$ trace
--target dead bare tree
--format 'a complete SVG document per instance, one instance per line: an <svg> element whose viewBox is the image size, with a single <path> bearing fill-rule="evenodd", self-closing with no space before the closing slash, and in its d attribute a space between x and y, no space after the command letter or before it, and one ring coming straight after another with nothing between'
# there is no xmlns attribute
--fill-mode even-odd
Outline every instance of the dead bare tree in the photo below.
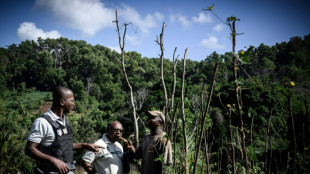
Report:
<svg viewBox="0 0 310 174"><path fill-rule="evenodd" d="M290 95L287 96L288 100L289 110L289 115L291 119L292 128L293 144L293 149L292 160L292 164L291 168L292 167L291 171L293 172L295 167L295 161L296 153L298 152L297 148L297 144L295 130L294 118L292 108L291 99Z"/></svg>
<svg viewBox="0 0 310 174"><path fill-rule="evenodd" d="M226 107L223 103L221 99L221 95L219 94L218 93L218 97L221 104L226 111L226 112L228 116L228 120L229 134L229 142L232 155L231 159L232 161L233 174L236 174L235 163L235 150L233 140L232 123L231 125L232 121L232 109L230 104L229 103Z"/></svg>
<svg viewBox="0 0 310 174"><path fill-rule="evenodd" d="M53 53L55 57L54 64L54 65L56 69L58 65L58 68L61 68L63 63L62 61L62 57L66 51L60 44L59 44L55 46L53 50L52 48L52 53Z"/></svg>
<svg viewBox="0 0 310 174"><path fill-rule="evenodd" d="M241 20L233 16L227 18L226 22L224 21L215 14L213 10L213 5L206 8L208 9L202 9L204 10L211 11L220 21L229 26L230 30L230 35L232 42L233 62L233 71L235 90L235 95L237 106L238 113L240 120L240 132L242 137L241 142L242 155L243 159L245 168L247 173L250 173L249 161L248 159L246 143L246 136L243 123L243 116L241 94L241 89L239 85L238 87L238 78L237 69L238 71L237 56L235 51L236 39L236 35L241 35L237 33L236 34L235 23L235 22Z"/></svg>
<svg viewBox="0 0 310 174"><path fill-rule="evenodd" d="M86 92L88 96L90 91L90 90L93 85L93 78L91 77L87 77L86 80L87 84L86 85Z"/></svg>
<svg viewBox="0 0 310 174"><path fill-rule="evenodd" d="M232 119L231 112L232 112L230 107L228 115L229 129L229 136L230 146L232 153L232 160L233 174L236 174L235 157L235 150L233 140L232 123L231 125Z"/></svg>
<svg viewBox="0 0 310 174"><path fill-rule="evenodd" d="M240 130L242 138L241 141L242 145L242 149L244 156L243 155L244 159L245 166L247 173L250 173L250 171L247 153L246 141L246 137L243 124L243 119L242 102L240 94L241 90L240 86L238 84L238 78L237 69L238 71L237 56L235 51L236 39L236 35L237 35L235 27L235 22L239 20L235 17L231 17L227 19L231 32L232 44L233 60L233 67L234 67L233 71L235 88L235 94L237 105L238 113L240 120Z"/></svg>
<svg viewBox="0 0 310 174"><path fill-rule="evenodd" d="M305 109L305 122L306 126L305 127L305 131L306 143L304 144L307 144L303 147L309 147L310 142L309 137L310 133L310 129L309 122L310 122L309 117L310 119L308 104L308 100L306 97L304 101ZM307 158L306 160L306 156L309 156L309 150L305 152L304 151L304 156L305 162L309 162L310 159Z"/></svg>
<svg viewBox="0 0 310 174"><path fill-rule="evenodd" d="M201 124L201 128L199 138L198 147L196 147L195 158L194 162L193 173L195 173L197 165L198 157L199 159L199 154L201 146L203 135L203 133L205 129L205 124L207 115L210 105L213 92L215 81L216 76L218 68L218 64L217 62L214 68L212 80L210 89L208 97L208 100L205 112L203 112L203 116Z"/></svg>
<svg viewBox="0 0 310 174"><path fill-rule="evenodd" d="M176 46L174 52L173 57L173 84L171 98L171 104L170 111L174 111L174 114L172 119L169 126L169 124L166 125L168 129L166 129L170 132L169 134L169 138L170 136L172 140L173 138L173 133L174 129L175 131L177 130L174 126L177 119L177 113L178 101L175 108L174 105L174 99L176 84L176 67L178 60L179 56L179 54L175 60L175 55L177 48ZM174 145L175 147L175 144Z"/></svg>
<svg viewBox="0 0 310 174"><path fill-rule="evenodd" d="M270 151L269 158L270 160L269 161L268 174L270 174L271 170L272 156L272 142L271 135L270 133L269 143L269 147Z"/></svg>
<svg viewBox="0 0 310 174"><path fill-rule="evenodd" d="M139 144L139 132L137 118L136 111L136 107L134 101L133 90L128 78L125 66L125 53L124 49L125 45L125 39L127 28L127 26L131 23L124 23L124 29L123 36L121 36L120 28L119 26L117 13L117 9L115 10L116 20L112 22L114 22L116 23L117 31L118 32L119 44L121 51L121 60L117 58L117 61L121 64L122 68L122 69L126 83L129 89L131 106L132 107L132 111L134 123L134 137L135 135L134 142L137 147Z"/></svg>
<svg viewBox="0 0 310 174"><path fill-rule="evenodd" d="M254 121L254 117L253 115L251 119L250 134L250 144L252 144L253 140L253 135ZM255 160L250 160L250 162L252 165L253 167L255 164Z"/></svg>
<svg viewBox="0 0 310 174"><path fill-rule="evenodd" d="M268 126L266 135L265 148L265 156L266 154L265 161L265 172L268 173L266 172L270 173L270 170L268 170L268 154L267 156L268 152L268 141L270 145L271 141L271 123L273 111L274 107L271 107L270 111L269 116ZM271 155L270 157L269 161L270 159L269 165L271 165ZM270 147L270 155L272 150ZM269 138L269 142L268 140Z"/></svg>
<svg viewBox="0 0 310 174"><path fill-rule="evenodd" d="M177 153L176 149L177 145L176 146L177 142L177 131L174 132L174 136L173 138L175 139L171 139L174 141L173 145L174 149L173 162L173 168L175 168L175 174L176 172L176 168L177 170L176 165L176 151ZM179 121L175 121L175 130L178 130L178 122ZM177 120L179 119L175 117L177 117L177 113L175 109L175 113L174 118ZM171 131L171 133L172 135L173 131Z"/></svg>
<svg viewBox="0 0 310 174"><path fill-rule="evenodd" d="M172 89L171 102L171 109L175 108L174 107L174 99L176 84L176 68L179 56L179 54L175 59L175 54L177 50L177 48L176 46L173 54L173 73L172 71L173 75L173 85Z"/></svg>
<svg viewBox="0 0 310 174"><path fill-rule="evenodd" d="M165 22L163 22L162 28L162 32L160 33L160 37L158 38L157 36L156 42L159 44L161 52L160 57L161 62L160 69L160 77L163 90L164 94L165 106L164 113L166 117L166 121L170 122L168 121L170 120L168 114L169 114L168 109L168 100L166 87L164 79L164 52L163 37L165 25Z"/></svg>
<svg viewBox="0 0 310 174"><path fill-rule="evenodd" d="M183 135L184 140L185 158L185 173L188 174L189 174L188 157L188 147L186 127L186 123L185 109L184 102L185 104L184 97L184 89L185 77L186 61L186 57L188 48L187 50L186 48L183 60L183 70L181 90L181 107L182 117Z"/></svg>
<svg viewBox="0 0 310 174"><path fill-rule="evenodd" d="M204 139L205 151L204 155L206 162L206 172L207 174L211 173L211 171L209 155L208 150L209 152L209 145L207 141L209 135L208 133L208 129L204 131L203 132ZM200 104L201 102L200 107L201 117L203 117L204 109L204 89L206 85L206 82L205 82L202 87L200 94ZM203 166L202 164L202 169L200 170L203 170ZM198 133L197 134L198 136Z"/></svg>
<svg viewBox="0 0 310 174"><path fill-rule="evenodd" d="M204 137L205 151L205 155L204 153L206 160L206 172L209 174L211 173L210 161L209 156L209 152L208 154L209 149L209 145L207 141L208 138L207 131L204 131L203 135Z"/></svg>
<svg viewBox="0 0 310 174"><path fill-rule="evenodd" d="M139 89L135 94L134 96L134 100L136 107L137 110L140 110L143 106L149 95L149 89Z"/></svg>

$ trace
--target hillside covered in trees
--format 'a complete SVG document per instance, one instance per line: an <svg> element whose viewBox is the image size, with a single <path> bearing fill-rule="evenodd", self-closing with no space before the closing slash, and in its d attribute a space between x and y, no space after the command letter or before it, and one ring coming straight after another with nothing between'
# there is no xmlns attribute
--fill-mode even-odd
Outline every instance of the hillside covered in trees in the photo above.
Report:
<svg viewBox="0 0 310 174"><path fill-rule="evenodd" d="M144 57L136 52L125 52L125 58L127 75L132 87L134 103L138 119L139 137L143 137L147 131L143 123L145 121L144 112L151 109L163 110L166 105L167 120L166 133L173 143L174 164L166 169L172 173L183 173L195 170L201 173L240 173L248 171L252 173L292 173L310 173L310 128L309 124L310 66L310 34L303 37L292 37L289 42L278 43L272 47L261 44L258 48L251 46L245 50L239 50L237 56L240 63L234 67L233 60L234 54L229 52L221 55L215 52L200 61L187 60L185 65L182 55L177 59L170 57L163 60L163 71L168 98L166 102L161 77L161 59ZM0 48L0 147L0 173L31 173L36 162L24 155L24 147L32 122L42 114L39 107L50 104L52 98L50 90L58 86L66 86L74 91L76 102L76 111L68 116L75 133L74 142L93 142L105 132L107 123L112 120L119 120L124 126L125 132L123 136L127 138L134 133L134 125L129 90L123 74L121 65L118 61L120 54L100 45L91 45L83 41L69 40L65 38L39 40L37 41L23 41L19 45L13 44L5 48ZM83 152L76 152L75 157L78 163ZM235 90L236 89L240 98L237 104ZM238 72L238 80L234 80L234 72ZM203 142L198 141L201 134ZM239 85L235 88L235 81Z"/></svg>

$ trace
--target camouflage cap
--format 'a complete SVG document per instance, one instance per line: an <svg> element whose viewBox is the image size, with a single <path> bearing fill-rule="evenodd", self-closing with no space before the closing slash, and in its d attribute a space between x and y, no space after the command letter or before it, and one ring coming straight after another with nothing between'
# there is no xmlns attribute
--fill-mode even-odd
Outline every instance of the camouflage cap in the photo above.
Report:
<svg viewBox="0 0 310 174"><path fill-rule="evenodd" d="M156 117L156 116L160 117L163 121L164 124L165 122L165 115L160 111L155 110L153 111L146 111L146 115Z"/></svg>

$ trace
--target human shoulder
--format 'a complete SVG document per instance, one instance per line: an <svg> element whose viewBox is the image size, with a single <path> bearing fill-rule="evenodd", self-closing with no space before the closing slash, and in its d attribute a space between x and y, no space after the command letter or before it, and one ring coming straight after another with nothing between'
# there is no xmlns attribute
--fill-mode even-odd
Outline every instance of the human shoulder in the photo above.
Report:
<svg viewBox="0 0 310 174"><path fill-rule="evenodd" d="M28 139L29 141L37 143L41 143L41 141L44 145L48 145L51 144L54 140L54 134L52 126L49 124L47 120L42 117L38 117L33 123L31 127L30 134L29 132Z"/></svg>
<svg viewBox="0 0 310 174"><path fill-rule="evenodd" d="M151 134L150 133L146 134L143 138L143 139L147 139L151 137Z"/></svg>
<svg viewBox="0 0 310 174"><path fill-rule="evenodd" d="M106 143L103 138L99 138L98 140L94 142L94 144L102 146L106 146Z"/></svg>
<svg viewBox="0 0 310 174"><path fill-rule="evenodd" d="M123 147L117 140L115 143L115 146L119 147L123 152Z"/></svg>
<svg viewBox="0 0 310 174"><path fill-rule="evenodd" d="M145 135L142 139L141 143L143 144L143 142L147 142L151 140L149 139L152 139L151 134L149 133Z"/></svg>
<svg viewBox="0 0 310 174"><path fill-rule="evenodd" d="M39 118L38 116L38 118L34 120L33 125L34 127L34 125L37 126L42 126L46 127L49 123L46 119L40 116Z"/></svg>

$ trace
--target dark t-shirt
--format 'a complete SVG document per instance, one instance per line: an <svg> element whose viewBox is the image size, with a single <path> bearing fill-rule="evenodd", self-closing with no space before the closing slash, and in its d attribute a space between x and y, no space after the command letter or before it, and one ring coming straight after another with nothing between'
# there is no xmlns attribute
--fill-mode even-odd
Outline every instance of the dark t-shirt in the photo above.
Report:
<svg viewBox="0 0 310 174"><path fill-rule="evenodd" d="M160 155L162 155L161 159L163 159L163 161L165 165L172 164L172 160L171 143L169 139L167 142L167 138L163 138L165 134L157 136L152 136L148 133L143 139L140 145L136 151L135 157L139 159L141 158L142 160L141 173L144 174L158 174L163 173L162 168L162 164L161 160L156 160Z"/></svg>

